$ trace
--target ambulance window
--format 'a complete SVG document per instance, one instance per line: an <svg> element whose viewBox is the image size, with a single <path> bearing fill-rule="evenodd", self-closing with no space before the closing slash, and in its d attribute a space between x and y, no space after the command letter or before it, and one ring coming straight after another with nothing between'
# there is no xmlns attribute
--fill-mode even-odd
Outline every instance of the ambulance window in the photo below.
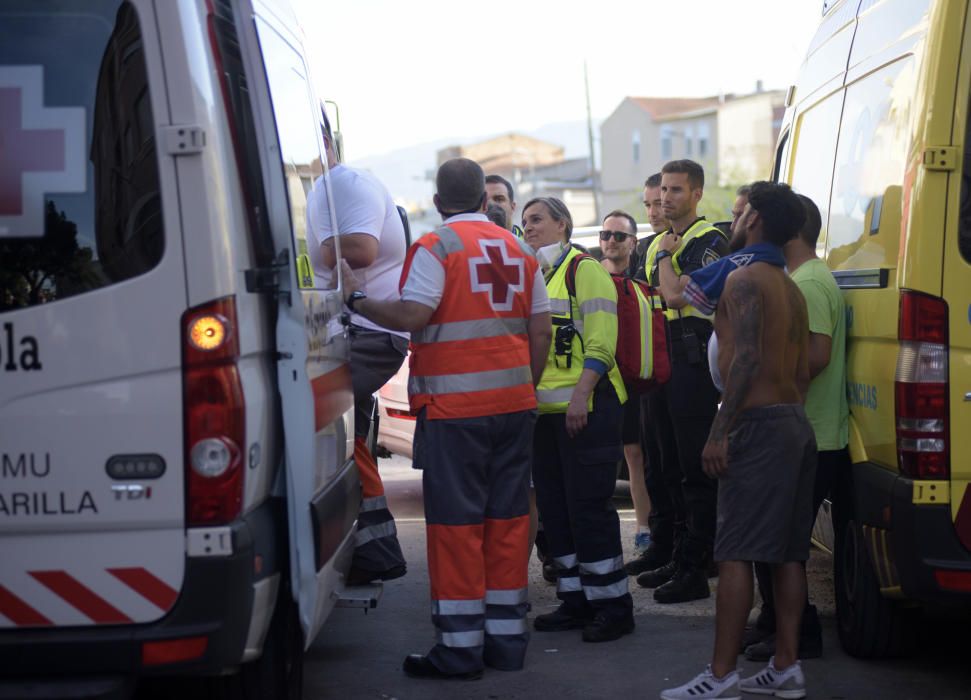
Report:
<svg viewBox="0 0 971 700"><path fill-rule="evenodd" d="M962 255L966 261L971 262L971 101L969 101L968 120L966 127L961 186L961 196L959 214L959 247Z"/></svg>
<svg viewBox="0 0 971 700"><path fill-rule="evenodd" d="M0 312L57 301L143 274L159 264L164 248L155 135L138 17L130 3L113 0L86 0L74 3L40 3L24 0L4 3L0 9L0 105L15 108L0 111L0 143L20 145L4 151L0 193Z"/></svg>
<svg viewBox="0 0 971 700"><path fill-rule="evenodd" d="M296 256L309 255L314 268L320 275L324 267L318 245L308 245L308 193L322 173L320 118L314 102L301 57L283 38L267 25L258 22L259 33L275 117L288 196ZM325 285L329 280L317 279L317 286Z"/></svg>
<svg viewBox="0 0 971 700"><path fill-rule="evenodd" d="M789 131L787 130L783 135L781 141L778 146L775 159L772 175L772 182L778 182L783 181L786 173L783 170L784 160L787 153L787 149L789 142Z"/></svg>
<svg viewBox="0 0 971 700"><path fill-rule="evenodd" d="M798 192L809 197L819 208L822 219L822 229L819 240L818 251L825 245L834 157L843 98L843 92L836 92L799 115L793 145L795 155L791 167L791 186Z"/></svg>
<svg viewBox="0 0 971 700"><path fill-rule="evenodd" d="M833 269L854 269L893 268L897 265L902 209L902 194L911 122L912 98L917 92L914 58L910 57L891 64L847 87L834 175L827 252L827 261Z"/></svg>

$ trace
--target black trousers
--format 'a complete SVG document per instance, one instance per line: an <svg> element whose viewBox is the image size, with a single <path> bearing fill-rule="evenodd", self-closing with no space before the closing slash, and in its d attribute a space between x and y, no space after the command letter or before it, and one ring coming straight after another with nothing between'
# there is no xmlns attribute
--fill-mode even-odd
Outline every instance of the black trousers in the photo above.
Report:
<svg viewBox="0 0 971 700"><path fill-rule="evenodd" d="M617 463L623 455L621 433L623 409L610 383L602 380L594 396L594 410L589 414L587 427L573 439L568 436L565 427L565 414L542 414L537 421L533 445L533 474L538 508L542 515L549 549L559 572L557 595L566 605L579 610L596 610L616 619L632 615L632 599L628 591L628 577L624 569L618 515L612 501L616 478Z"/></svg>
<svg viewBox="0 0 971 700"><path fill-rule="evenodd" d="M671 322L672 375L668 383L646 396L647 409L644 413L645 450L648 458L647 486L652 502L652 539L660 547L672 547L674 559L685 568L707 569L711 559L714 541L717 493L717 482L704 474L701 457L717 408L719 393L712 383L707 361L706 345L711 332L711 323L698 319ZM697 346L691 349L685 341L685 333L690 330L697 340Z"/></svg>

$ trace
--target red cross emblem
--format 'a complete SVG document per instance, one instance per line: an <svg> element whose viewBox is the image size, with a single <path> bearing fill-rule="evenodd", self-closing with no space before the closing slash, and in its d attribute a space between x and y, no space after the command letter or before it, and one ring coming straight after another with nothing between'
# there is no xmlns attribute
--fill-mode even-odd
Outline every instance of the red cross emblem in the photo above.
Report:
<svg viewBox="0 0 971 700"><path fill-rule="evenodd" d="M472 292L484 292L488 294L490 303L494 310L507 311L512 309L515 293L523 291L525 271L523 258L512 258L508 256L505 242L499 238L492 240L480 240L479 245L483 256L469 259Z"/></svg>
<svg viewBox="0 0 971 700"><path fill-rule="evenodd" d="M45 107L43 101L43 66L0 66L0 236L40 237L44 232L44 197L46 193L82 192L86 190L85 139L85 109L81 107Z"/></svg>

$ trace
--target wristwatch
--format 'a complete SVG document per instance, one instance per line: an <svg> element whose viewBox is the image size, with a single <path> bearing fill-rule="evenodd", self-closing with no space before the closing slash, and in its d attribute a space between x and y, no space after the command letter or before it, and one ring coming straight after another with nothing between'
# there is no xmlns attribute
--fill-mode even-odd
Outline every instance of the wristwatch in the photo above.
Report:
<svg viewBox="0 0 971 700"><path fill-rule="evenodd" d="M361 290L356 290L350 294L346 302L346 306L354 313L354 304L358 301L367 298L367 294Z"/></svg>
<svg viewBox="0 0 971 700"><path fill-rule="evenodd" d="M669 251L665 250L661 250L656 253L654 261L655 265L658 265L663 258L673 257L673 253Z"/></svg>

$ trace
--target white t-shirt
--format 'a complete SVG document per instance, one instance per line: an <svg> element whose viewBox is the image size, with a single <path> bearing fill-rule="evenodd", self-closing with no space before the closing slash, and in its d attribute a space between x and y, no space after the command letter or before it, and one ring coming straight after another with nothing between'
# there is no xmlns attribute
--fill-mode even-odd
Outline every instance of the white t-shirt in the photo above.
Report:
<svg viewBox="0 0 971 700"><path fill-rule="evenodd" d="M377 178L365 171L339 164L330 170L331 189L336 205L337 228L341 234L368 234L377 239L379 244L375 261L367 267L354 270L354 274L360 283L360 289L371 298L379 300L395 300L399 298L398 285L406 251L406 244L403 224L389 192ZM316 286L330 289L333 271L324 266L320 244L334 235L331 224L329 205L322 176L316 180L307 200L307 233L308 253L314 269ZM407 339L409 333L388 330L357 314L352 314L351 321L354 325L394 333Z"/></svg>
<svg viewBox="0 0 971 700"><path fill-rule="evenodd" d="M404 286L401 292L401 300L417 302L432 308L437 308L442 296L445 284L445 270L440 260L428 250L420 247L416 251ZM541 271L538 267L533 284L531 315L550 311L550 305L545 282ZM445 225L465 221L489 222L488 218L480 213L454 215L444 221Z"/></svg>

